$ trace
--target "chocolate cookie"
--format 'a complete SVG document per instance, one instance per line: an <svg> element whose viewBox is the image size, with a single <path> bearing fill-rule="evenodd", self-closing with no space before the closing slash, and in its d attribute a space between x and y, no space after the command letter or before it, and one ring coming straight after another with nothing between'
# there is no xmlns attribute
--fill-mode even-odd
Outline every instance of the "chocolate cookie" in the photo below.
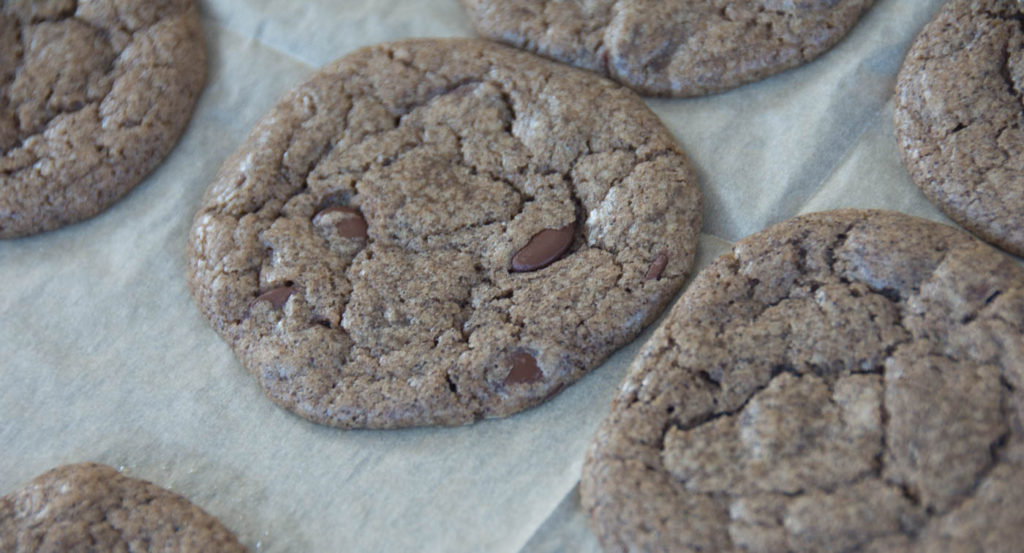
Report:
<svg viewBox="0 0 1024 553"><path fill-rule="evenodd" d="M505 416L543 401L599 363L650 323L679 289L692 264L700 221L701 197L687 161L667 131L634 93L602 78L490 42L469 40L415 40L363 49L327 66L284 98L255 128L245 145L225 163L196 217L189 246L190 284L201 310L275 402L315 422L345 427L385 427L465 424L483 417Z"/></svg>
<svg viewBox="0 0 1024 553"><path fill-rule="evenodd" d="M205 77L205 53L197 12L191 0L11 0L0 3L0 228L0 238L18 237L57 228L95 215L119 199L153 169L173 147L187 123Z"/></svg>
<svg viewBox="0 0 1024 553"><path fill-rule="evenodd" d="M1024 271L1011 258L950 227L890 212L845 210L802 216L745 239L699 274L639 356L589 450L582 480L583 503L607 551L811 552L1017 552L1024 535Z"/></svg>
<svg viewBox="0 0 1024 553"><path fill-rule="evenodd" d="M0 498L0 552L9 553L86 551L179 552L245 552L234 536L215 519L182 497L148 482L123 476L108 466L96 464L64 465L44 473L19 490Z"/></svg>
<svg viewBox="0 0 1024 553"><path fill-rule="evenodd" d="M772 75L812 60L838 42L872 4L874 0L752 0L741 2L729 0L461 0L480 34L609 76L645 94L682 97L717 92Z"/></svg>
<svg viewBox="0 0 1024 553"><path fill-rule="evenodd" d="M903 161L916 183L932 201L952 219L991 243L1018 255L1024 255L1024 69L1024 14L1017 0L950 0L917 38L901 70L897 86L895 122Z"/></svg>

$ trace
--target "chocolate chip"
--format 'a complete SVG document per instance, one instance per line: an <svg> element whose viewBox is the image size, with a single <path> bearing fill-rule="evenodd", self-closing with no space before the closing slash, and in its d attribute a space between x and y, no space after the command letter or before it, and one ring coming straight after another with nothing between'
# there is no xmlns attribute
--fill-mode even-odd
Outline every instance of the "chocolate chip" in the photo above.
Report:
<svg viewBox="0 0 1024 553"><path fill-rule="evenodd" d="M535 358L530 354L524 351L517 351L510 356L512 367L504 381L504 385L526 383L532 383L541 380L543 375L539 367Z"/></svg>
<svg viewBox="0 0 1024 553"><path fill-rule="evenodd" d="M332 206L318 212L314 217L316 219L332 213L338 213L345 214L335 225L339 235L344 238L366 238L368 225L365 219L359 210L348 206Z"/></svg>
<svg viewBox="0 0 1024 553"><path fill-rule="evenodd" d="M270 290L260 295L250 304L250 308L257 303L261 301L267 301L276 309L281 309L285 304L294 291L294 288L290 286L282 286Z"/></svg>
<svg viewBox="0 0 1024 553"><path fill-rule="evenodd" d="M667 254L665 252L658 254L652 262L644 278L646 280L658 280L667 266L668 258Z"/></svg>
<svg viewBox="0 0 1024 553"><path fill-rule="evenodd" d="M519 250L512 258L512 272L527 272L542 269L560 258L569 248L573 241L575 233L574 223L557 229L546 229L539 232L532 237L525 247Z"/></svg>

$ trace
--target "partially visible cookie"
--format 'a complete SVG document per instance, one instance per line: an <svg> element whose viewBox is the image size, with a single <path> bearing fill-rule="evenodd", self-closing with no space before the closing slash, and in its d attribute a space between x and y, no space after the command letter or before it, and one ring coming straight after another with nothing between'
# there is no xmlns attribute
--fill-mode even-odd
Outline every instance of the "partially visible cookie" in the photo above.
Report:
<svg viewBox="0 0 1024 553"><path fill-rule="evenodd" d="M904 63L897 84L895 124L904 164L924 194L951 218L984 239L1017 255L1024 256L1024 73L1024 14L1020 3L1014 0L950 0L917 38Z"/></svg>
<svg viewBox="0 0 1024 553"><path fill-rule="evenodd" d="M159 164L185 128L205 78L205 52L197 11L191 0L12 0L0 3L0 231L0 238L18 237L53 229L93 216L118 200Z"/></svg>
<svg viewBox="0 0 1024 553"><path fill-rule="evenodd" d="M413 40L359 50L327 66L286 96L257 126L246 143L224 164L196 217L189 244L190 285L201 310L275 402L315 422L344 427L385 427L465 424L484 417L505 416L541 402L592 369L651 322L681 286L692 264L701 220L701 196L688 162L667 130L634 93L603 78L491 42L475 40Z"/></svg>
<svg viewBox="0 0 1024 553"><path fill-rule="evenodd" d="M108 466L89 463L63 466L44 473L20 489L0 498L0 553L105 552L121 551L175 553L196 552L245 552L234 536L215 519L179 495L144 481L124 476Z"/></svg>
<svg viewBox="0 0 1024 553"><path fill-rule="evenodd" d="M684 97L718 92L772 75L812 60L838 42L872 4L874 0L751 0L740 2L728 0L461 0L480 34L568 63L602 73L647 95Z"/></svg>
<svg viewBox="0 0 1024 553"><path fill-rule="evenodd" d="M835 553L1018 552L1024 535L1024 270L1007 256L953 228L891 212L845 210L801 216L743 240L699 274L638 357L589 450L582 479L583 504L606 551Z"/></svg>

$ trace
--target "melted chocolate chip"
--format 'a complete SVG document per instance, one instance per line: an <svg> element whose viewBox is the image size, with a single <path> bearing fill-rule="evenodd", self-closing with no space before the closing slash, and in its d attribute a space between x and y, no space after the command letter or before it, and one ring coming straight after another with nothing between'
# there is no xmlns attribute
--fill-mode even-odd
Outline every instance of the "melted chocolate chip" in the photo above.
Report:
<svg viewBox="0 0 1024 553"><path fill-rule="evenodd" d="M287 301L294 291L294 288L290 286L282 286L265 292L259 296L250 304L250 308L257 303L261 301L268 301L275 309L279 309L283 308Z"/></svg>
<svg viewBox="0 0 1024 553"><path fill-rule="evenodd" d="M646 280L658 280L667 266L668 258L667 254L665 252L658 254L652 262L644 278Z"/></svg>
<svg viewBox="0 0 1024 553"><path fill-rule="evenodd" d="M539 232L532 237L528 243L513 256L511 271L516 272L529 272L544 268L560 258L569 248L573 241L575 233L574 223L558 229L546 229Z"/></svg>
<svg viewBox="0 0 1024 553"><path fill-rule="evenodd" d="M524 351L517 351L510 356L510 360L512 364L512 368L504 381L504 385L526 383L532 383L541 380L543 374L539 367L535 358L530 354Z"/></svg>
<svg viewBox="0 0 1024 553"><path fill-rule="evenodd" d="M344 238L366 238L368 225L365 219L359 210L348 206L331 206L317 213L313 218L318 218L331 213L341 213L346 215L335 225L339 235Z"/></svg>

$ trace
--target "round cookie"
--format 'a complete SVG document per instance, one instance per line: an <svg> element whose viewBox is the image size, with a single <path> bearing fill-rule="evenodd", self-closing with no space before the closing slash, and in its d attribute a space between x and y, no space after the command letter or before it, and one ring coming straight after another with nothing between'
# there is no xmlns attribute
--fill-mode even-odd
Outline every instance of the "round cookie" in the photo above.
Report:
<svg viewBox="0 0 1024 553"><path fill-rule="evenodd" d="M0 238L18 237L53 229L93 216L115 202L154 169L175 144L188 121L205 78L205 52L197 11L191 0L10 0L0 4L0 121Z"/></svg>
<svg viewBox="0 0 1024 553"><path fill-rule="evenodd" d="M692 264L700 222L701 196L690 167L669 133L634 93L597 76L483 40L414 40L362 49L327 66L286 96L256 127L245 144L223 166L196 217L189 244L190 284L201 310L275 402L315 422L344 427L386 427L465 424L483 417L505 416L538 403L579 378L648 325L679 289Z"/></svg>
<svg viewBox="0 0 1024 553"><path fill-rule="evenodd" d="M123 476L109 466L87 463L59 467L41 475L21 489L0 498L0 551L12 553L80 551L187 552L242 552L246 550L222 524L181 496L145 481Z"/></svg>
<svg viewBox="0 0 1024 553"><path fill-rule="evenodd" d="M989 242L1015 254L1024 256L1024 59L1024 13L1016 0L950 0L917 38L906 59L897 82L895 126L904 165L926 196L951 218Z"/></svg>
<svg viewBox="0 0 1024 553"><path fill-rule="evenodd" d="M812 60L838 42L872 4L874 0L752 0L738 3L731 0L461 0L480 34L577 66L602 73L647 95L683 97L713 93L758 80Z"/></svg>
<svg viewBox="0 0 1024 553"><path fill-rule="evenodd" d="M1016 552L1024 534L1024 270L1009 257L952 228L893 212L846 210L801 216L743 240L699 274L637 358L588 452L581 483L583 504L606 551L846 553Z"/></svg>

